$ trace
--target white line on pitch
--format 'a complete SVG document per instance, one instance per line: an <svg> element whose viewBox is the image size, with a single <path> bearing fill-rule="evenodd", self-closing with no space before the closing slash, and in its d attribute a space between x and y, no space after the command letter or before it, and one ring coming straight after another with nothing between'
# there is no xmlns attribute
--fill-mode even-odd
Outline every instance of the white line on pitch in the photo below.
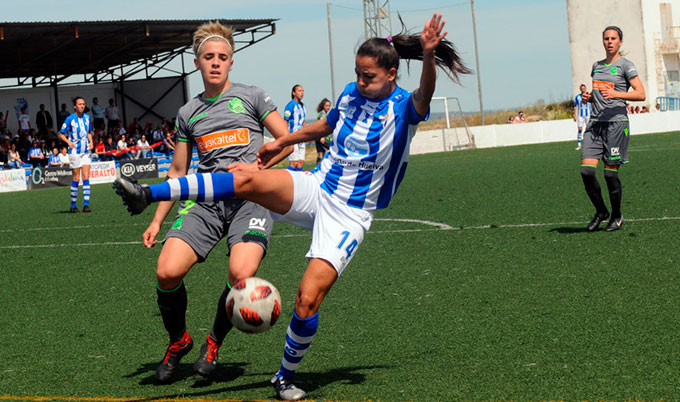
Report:
<svg viewBox="0 0 680 402"><path fill-rule="evenodd" d="M435 227L426 229L404 229L382 230L369 230L368 234L403 233L432 232L430 231L457 231L507 228L518 228L539 227L569 225L580 225L585 222L534 223L518 224L486 225L462 227L454 227L443 223L411 219L376 218L375 221L391 221L417 223ZM131 241L127 242L112 242L90 243L68 243L37 245L22 245L0 246L0 249L52 248L63 247L86 246L128 245L141 245L142 241ZM655 218L634 218L626 219L627 222L667 221L674 220L680 220L680 217L664 217ZM306 237L310 235L309 232L302 234L277 234L275 238L283 238Z"/></svg>

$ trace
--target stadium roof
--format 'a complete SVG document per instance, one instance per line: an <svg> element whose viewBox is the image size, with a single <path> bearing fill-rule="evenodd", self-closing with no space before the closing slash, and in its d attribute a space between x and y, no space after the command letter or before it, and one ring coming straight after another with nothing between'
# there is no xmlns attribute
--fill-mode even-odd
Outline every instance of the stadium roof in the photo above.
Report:
<svg viewBox="0 0 680 402"><path fill-rule="evenodd" d="M30 86L54 85L71 76L82 74L85 82L120 81L143 71L152 76L175 58L191 48L191 36L196 27L209 20L138 20L134 21L84 21L62 22L0 22L0 53L3 59L0 65L0 78L17 78L17 84L11 86ZM236 52L275 34L275 19L232 20L218 19L223 24L233 27ZM180 76L183 72L175 72Z"/></svg>

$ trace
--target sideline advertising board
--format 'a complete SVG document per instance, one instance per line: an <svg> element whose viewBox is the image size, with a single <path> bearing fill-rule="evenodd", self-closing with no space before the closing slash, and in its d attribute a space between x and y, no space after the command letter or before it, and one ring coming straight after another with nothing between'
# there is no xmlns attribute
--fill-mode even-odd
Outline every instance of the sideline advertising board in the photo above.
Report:
<svg viewBox="0 0 680 402"><path fill-rule="evenodd" d="M0 192L23 191L27 190L26 178L26 174L24 169L20 168L21 169L0 170Z"/></svg>
<svg viewBox="0 0 680 402"><path fill-rule="evenodd" d="M112 183L116 178L116 174L115 161L102 161L98 162L93 162L90 167L90 184L108 183Z"/></svg>
<svg viewBox="0 0 680 402"><path fill-rule="evenodd" d="M120 162L120 175L133 179L159 178L158 165L157 158L147 158L145 159L137 159L125 160Z"/></svg>

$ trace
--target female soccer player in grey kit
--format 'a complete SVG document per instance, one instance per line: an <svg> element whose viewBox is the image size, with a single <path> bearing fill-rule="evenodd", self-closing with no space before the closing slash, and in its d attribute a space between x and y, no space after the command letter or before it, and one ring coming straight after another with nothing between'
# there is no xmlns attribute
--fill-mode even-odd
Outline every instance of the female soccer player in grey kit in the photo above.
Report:
<svg viewBox="0 0 680 402"><path fill-rule="evenodd" d="M213 327L201 349L199 358L194 365L194 370L205 377L215 370L219 346L231 328L226 312L225 302L231 283L254 275L265 253L272 226L271 214L263 207L250 201L234 200L211 202L184 201L179 207L175 223L168 232L157 265L157 297L162 318L171 342L154 376L158 382L168 382L173 378L181 358L191 350L193 342L186 329L187 295L183 278L197 262L202 262L219 242L226 236L229 250L229 264L228 281L219 299ZM269 97L262 89L231 82L229 76L233 63L234 42L231 29L215 22L201 25L193 35L193 46L196 68L201 72L205 91L191 100L179 110L177 120L177 141L174 155L168 174L169 179L186 176L191 160L193 143L197 146L199 157L199 171L212 173L242 170L257 170L257 151L263 144L263 125L276 137L288 134L287 126ZM173 207L174 201L160 203L150 224L143 235L144 245L149 248L154 246L163 221ZM291 149L287 149L264 167L269 167L285 157Z"/></svg>
<svg viewBox="0 0 680 402"><path fill-rule="evenodd" d="M632 62L621 56L620 52L623 36L621 29L615 26L607 26L602 35L606 58L594 63L592 69L593 89L592 94L587 92L582 95L583 102L591 102L592 116L584 134L581 164L581 174L586 191L597 212L585 229L592 232L598 229L602 221L610 218L610 214L603 200L599 183L596 177L596 171L600 158L604 163L604 174L609 192L611 208L611 218L605 229L608 233L620 229L624 223L621 208L622 187L618 174L620 166L628 162L629 126L626 105L626 101L644 101L646 97L644 87Z"/></svg>

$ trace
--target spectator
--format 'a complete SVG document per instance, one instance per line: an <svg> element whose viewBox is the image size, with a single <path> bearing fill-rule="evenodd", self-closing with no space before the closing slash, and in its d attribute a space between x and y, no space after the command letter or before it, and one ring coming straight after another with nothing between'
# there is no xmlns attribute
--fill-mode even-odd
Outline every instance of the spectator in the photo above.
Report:
<svg viewBox="0 0 680 402"><path fill-rule="evenodd" d="M10 169L16 168L20 168L21 166L24 162L23 162L17 149L16 143L12 142L10 146L10 149L8 155L8 165Z"/></svg>
<svg viewBox="0 0 680 402"><path fill-rule="evenodd" d="M106 146L105 148L104 140L103 136L100 136L97 141L96 145L95 146L95 151L99 156L100 159L102 159Z"/></svg>
<svg viewBox="0 0 680 402"><path fill-rule="evenodd" d="M634 109L634 113L636 114L640 113L640 109L639 106L636 106Z"/></svg>
<svg viewBox="0 0 680 402"><path fill-rule="evenodd" d="M151 149L145 135L142 135L140 139L138 140L136 145L140 149L137 153L136 157L139 158L139 157L144 158L148 158L150 153L151 153Z"/></svg>
<svg viewBox="0 0 680 402"><path fill-rule="evenodd" d="M507 122L505 123L510 124L514 124L514 116L512 115L511 114L508 118Z"/></svg>
<svg viewBox="0 0 680 402"><path fill-rule="evenodd" d="M175 148L175 144L172 138L172 136L170 132L167 132L163 141L163 150L165 154L169 156L170 155L174 153Z"/></svg>
<svg viewBox="0 0 680 402"><path fill-rule="evenodd" d="M120 120L120 112L118 107L117 107L113 98L109 99L109 105L105 111L105 116L107 119L107 127L108 131L112 131L113 129L117 127Z"/></svg>
<svg viewBox="0 0 680 402"><path fill-rule="evenodd" d="M63 123L66 119L71 113L70 112L66 110L66 104L62 102L61 107L61 111L60 109L57 115L57 129L61 129Z"/></svg>
<svg viewBox="0 0 680 402"><path fill-rule="evenodd" d="M165 136L167 123L165 125L161 125L157 126L157 129L153 131L152 136L152 141L155 143L162 142Z"/></svg>
<svg viewBox="0 0 680 402"><path fill-rule="evenodd" d="M123 122L119 121L118 126L118 134L122 135L127 133L126 129L123 126Z"/></svg>
<svg viewBox="0 0 680 402"><path fill-rule="evenodd" d="M526 118L523 112L524 111L519 111L518 115L514 118L514 123L527 123Z"/></svg>
<svg viewBox="0 0 680 402"><path fill-rule="evenodd" d="M648 113L649 111L647 107L645 106L643 106L640 112L641 113Z"/></svg>
<svg viewBox="0 0 680 402"><path fill-rule="evenodd" d="M104 130L104 122L105 110L102 106L98 104L98 98L94 96L93 100L93 104L91 109L93 118L93 126L95 130Z"/></svg>
<svg viewBox="0 0 680 402"><path fill-rule="evenodd" d="M28 156L29 163L34 167L44 165L45 157L40 147L39 141L37 139L33 141L33 146L29 149Z"/></svg>
<svg viewBox="0 0 680 402"><path fill-rule="evenodd" d="M128 145L127 146L126 135L122 134L117 144L117 151L119 152L118 157L118 159L126 159L130 158L130 156L127 151Z"/></svg>
<svg viewBox="0 0 680 402"><path fill-rule="evenodd" d="M117 150L116 145L113 141L113 137L112 136L108 136L106 137L105 148L105 154L101 156L102 160L112 160L115 158L114 157L113 153Z"/></svg>
<svg viewBox="0 0 680 402"><path fill-rule="evenodd" d="M20 130L24 133L28 133L31 128L30 119L29 114L28 116L26 107L22 107L21 109L21 113L18 119L18 123Z"/></svg>
<svg viewBox="0 0 680 402"><path fill-rule="evenodd" d="M62 166L58 150L55 146L49 156L49 162L48 167L58 167Z"/></svg>
<svg viewBox="0 0 680 402"><path fill-rule="evenodd" d="M135 132L135 128L139 129L141 133L142 128L141 125L140 125L137 117L135 117L128 127L126 131L129 133L133 133Z"/></svg>
<svg viewBox="0 0 680 402"><path fill-rule="evenodd" d="M59 155L60 164L63 168L64 166L68 167L70 163L68 153L68 147L66 146L62 146L61 151Z"/></svg>
<svg viewBox="0 0 680 402"><path fill-rule="evenodd" d="M40 103L40 109L36 115L36 123L39 133L43 134L51 134L53 129L53 120L51 114L45 110L45 105Z"/></svg>
<svg viewBox="0 0 680 402"><path fill-rule="evenodd" d="M660 107L660 103L656 103L655 107L656 111L660 111L661 105Z"/></svg>

